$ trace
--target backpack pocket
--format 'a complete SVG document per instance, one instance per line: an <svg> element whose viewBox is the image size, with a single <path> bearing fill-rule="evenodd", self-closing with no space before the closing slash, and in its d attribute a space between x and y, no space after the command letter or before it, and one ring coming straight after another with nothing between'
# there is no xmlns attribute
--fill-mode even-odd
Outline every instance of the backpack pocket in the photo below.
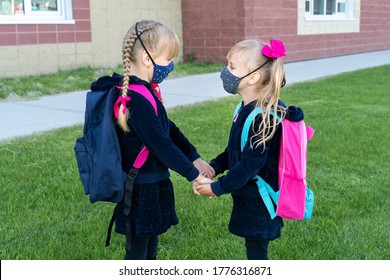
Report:
<svg viewBox="0 0 390 280"><path fill-rule="evenodd" d="M90 175L91 174L90 169L91 161L91 157L88 153L85 145L85 141L83 137L82 138L78 138L74 147L78 168L80 176L84 189L85 194L88 195L90 194L90 184L91 180Z"/></svg>
<svg viewBox="0 0 390 280"><path fill-rule="evenodd" d="M314 193L310 189L306 187L306 199L305 212L303 220L310 220L311 218L314 206Z"/></svg>

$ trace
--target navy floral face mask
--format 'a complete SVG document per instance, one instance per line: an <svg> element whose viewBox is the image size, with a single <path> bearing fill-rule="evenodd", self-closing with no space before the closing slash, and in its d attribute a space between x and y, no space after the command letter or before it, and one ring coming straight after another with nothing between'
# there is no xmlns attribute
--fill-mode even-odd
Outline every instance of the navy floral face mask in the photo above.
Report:
<svg viewBox="0 0 390 280"><path fill-rule="evenodd" d="M226 68L228 67L224 67L221 71L220 77L222 81L225 91L231 94L235 94L237 93L237 89L241 80L243 79L243 77L241 78L234 75Z"/></svg>
<svg viewBox="0 0 390 280"><path fill-rule="evenodd" d="M221 70L221 72L220 77L223 83L223 88L224 86L225 91L231 94L236 94L237 92L238 87L242 79L243 79L261 68L269 62L271 60L267 60L267 61L257 68L242 77L238 77L234 75L228 70L226 66Z"/></svg>
<svg viewBox="0 0 390 280"><path fill-rule="evenodd" d="M174 64L172 60L167 66L162 66L155 63L154 62L152 58L150 57L154 65L153 74L152 78L150 82L159 84L160 83L172 72L174 68Z"/></svg>
<svg viewBox="0 0 390 280"><path fill-rule="evenodd" d="M158 84L162 82L173 70L174 68L174 64L172 60L168 65L164 66L155 63L145 46L140 37L138 33L138 27L137 29L138 21L135 26L135 29L137 37L141 44L143 48L152 62L154 67L153 71L153 75L151 81L149 82Z"/></svg>

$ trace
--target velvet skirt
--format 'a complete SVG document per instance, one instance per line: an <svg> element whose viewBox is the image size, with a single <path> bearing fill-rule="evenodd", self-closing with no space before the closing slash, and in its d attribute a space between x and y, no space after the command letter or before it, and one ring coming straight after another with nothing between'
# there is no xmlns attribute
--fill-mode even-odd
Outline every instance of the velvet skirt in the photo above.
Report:
<svg viewBox="0 0 390 280"><path fill-rule="evenodd" d="M272 220L261 197L252 197L232 195L233 201L233 207L229 225L229 231L238 236L250 239L273 240L281 236L281 230L283 226L283 220L278 216L273 219Z"/></svg>
<svg viewBox="0 0 390 280"><path fill-rule="evenodd" d="M175 203L173 187L171 180L168 178L155 183L143 184L134 184L130 215L131 225L131 234L137 236L159 235L165 232L173 225L179 224L175 209ZM123 212L123 201L118 204L115 218L116 232L122 234L126 234L126 221Z"/></svg>

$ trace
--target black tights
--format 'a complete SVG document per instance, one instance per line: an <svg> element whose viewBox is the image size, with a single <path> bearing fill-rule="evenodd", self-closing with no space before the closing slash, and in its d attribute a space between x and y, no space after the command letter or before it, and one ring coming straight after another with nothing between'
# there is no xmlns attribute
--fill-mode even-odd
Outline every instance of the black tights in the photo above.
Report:
<svg viewBox="0 0 390 280"><path fill-rule="evenodd" d="M247 255L248 260L268 260L268 248L269 242L268 240L252 239L245 239L245 243L246 247Z"/></svg>
<svg viewBox="0 0 390 280"><path fill-rule="evenodd" d="M130 241L130 251L126 250L125 260L157 260L158 235L153 235L151 236L131 236L131 239L126 235L126 246Z"/></svg>

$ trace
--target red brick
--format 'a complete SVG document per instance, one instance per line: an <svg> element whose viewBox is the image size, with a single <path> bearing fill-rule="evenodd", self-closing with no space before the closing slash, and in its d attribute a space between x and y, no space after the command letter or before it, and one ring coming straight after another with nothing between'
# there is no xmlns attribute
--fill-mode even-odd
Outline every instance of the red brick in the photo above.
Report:
<svg viewBox="0 0 390 280"><path fill-rule="evenodd" d="M83 21L80 20L76 21L76 23L75 30L78 31L90 31L91 29L91 25L90 21Z"/></svg>
<svg viewBox="0 0 390 280"><path fill-rule="evenodd" d="M56 32L57 30L57 25L53 24L39 24L38 27L38 32Z"/></svg>
<svg viewBox="0 0 390 280"><path fill-rule="evenodd" d="M196 47L206 47L205 43L205 39L203 38L191 38L191 46Z"/></svg>
<svg viewBox="0 0 390 280"><path fill-rule="evenodd" d="M365 2L361 4L361 11L360 32L337 34L297 35L297 0L291 0L198 0L194 1L188 0L183 0L183 25L184 53L196 52L200 58L225 61L226 54L232 45L245 38L260 38L268 43L269 38L280 39L284 41L288 50L287 61L316 58L358 52L389 48L390 42L390 20L390 2L383 0L371 0L369 4ZM190 44L200 45L199 41L193 40L196 36L206 43L202 51L199 46L195 48ZM207 10L208 6L220 12ZM202 12L202 7L206 8L207 12ZM196 6L200 9L192 9Z"/></svg>
<svg viewBox="0 0 390 280"><path fill-rule="evenodd" d="M188 9L188 11L199 10L204 10L206 2L202 0L200 1L186 0L181 2L186 2L186 5Z"/></svg>
<svg viewBox="0 0 390 280"><path fill-rule="evenodd" d="M289 9L289 8L294 10L296 11L298 7L297 1L295 0L284 0L282 4L283 8L285 9Z"/></svg>
<svg viewBox="0 0 390 280"><path fill-rule="evenodd" d="M18 41L18 45L31 45L36 44L38 43L37 34L38 33L18 33L17 35Z"/></svg>
<svg viewBox="0 0 390 280"><path fill-rule="evenodd" d="M92 36L90 31L86 32L76 32L76 42L91 42L92 40Z"/></svg>
<svg viewBox="0 0 390 280"><path fill-rule="evenodd" d="M39 33L38 36L38 43L41 44L52 44L57 43L57 33L51 33L47 32L45 33Z"/></svg>
<svg viewBox="0 0 390 280"><path fill-rule="evenodd" d="M282 0L257 0L259 1L255 1L255 7L265 8L272 7L277 7L281 8L282 6Z"/></svg>
<svg viewBox="0 0 390 280"><path fill-rule="evenodd" d="M186 0L182 0L181 3L182 6L181 7L183 12L189 11L190 9L190 1Z"/></svg>
<svg viewBox="0 0 390 280"><path fill-rule="evenodd" d="M240 32L236 29L238 28L221 28L221 37L236 37Z"/></svg>
<svg viewBox="0 0 390 280"><path fill-rule="evenodd" d="M58 24L57 27L57 31L60 32L71 32L75 31L75 25L73 24Z"/></svg>
<svg viewBox="0 0 390 280"><path fill-rule="evenodd" d="M17 26L17 30L18 34L19 32L26 33L37 32L37 25L35 24L20 24L18 25Z"/></svg>
<svg viewBox="0 0 390 280"><path fill-rule="evenodd" d="M224 47L228 48L229 49L233 46L239 41L241 41L237 38L233 37L228 38L222 37L221 40L221 46ZM227 55L227 52L226 53Z"/></svg>
<svg viewBox="0 0 390 280"><path fill-rule="evenodd" d="M16 33L16 25L12 24L8 24L2 25L0 23L0 33Z"/></svg>
<svg viewBox="0 0 390 280"><path fill-rule="evenodd" d="M213 37L215 38L207 38L205 41L205 46L206 48L211 47L220 47L221 43L221 39L219 38Z"/></svg>
<svg viewBox="0 0 390 280"><path fill-rule="evenodd" d="M71 43L75 42L75 33L73 32L60 32L62 33L58 33L58 43Z"/></svg>
<svg viewBox="0 0 390 280"><path fill-rule="evenodd" d="M204 47L198 48L200 47L192 47L190 51L190 53L194 53L197 56L204 56L204 55L206 51Z"/></svg>
<svg viewBox="0 0 390 280"><path fill-rule="evenodd" d="M221 0L219 4L221 8L221 6L225 9L236 10L240 8L240 7L244 7L244 0Z"/></svg>
<svg viewBox="0 0 390 280"><path fill-rule="evenodd" d="M10 33L8 34L4 33L0 33L0 46L16 46L17 44L17 38L16 34L12 34Z"/></svg>
<svg viewBox="0 0 390 280"><path fill-rule="evenodd" d="M72 0L73 8L74 10L79 9L89 9L90 7L90 0L74 0L73 2Z"/></svg>
<svg viewBox="0 0 390 280"><path fill-rule="evenodd" d="M84 19L82 20L90 19L90 10L88 9L77 9L73 11L73 15L74 19L78 20L79 19Z"/></svg>

